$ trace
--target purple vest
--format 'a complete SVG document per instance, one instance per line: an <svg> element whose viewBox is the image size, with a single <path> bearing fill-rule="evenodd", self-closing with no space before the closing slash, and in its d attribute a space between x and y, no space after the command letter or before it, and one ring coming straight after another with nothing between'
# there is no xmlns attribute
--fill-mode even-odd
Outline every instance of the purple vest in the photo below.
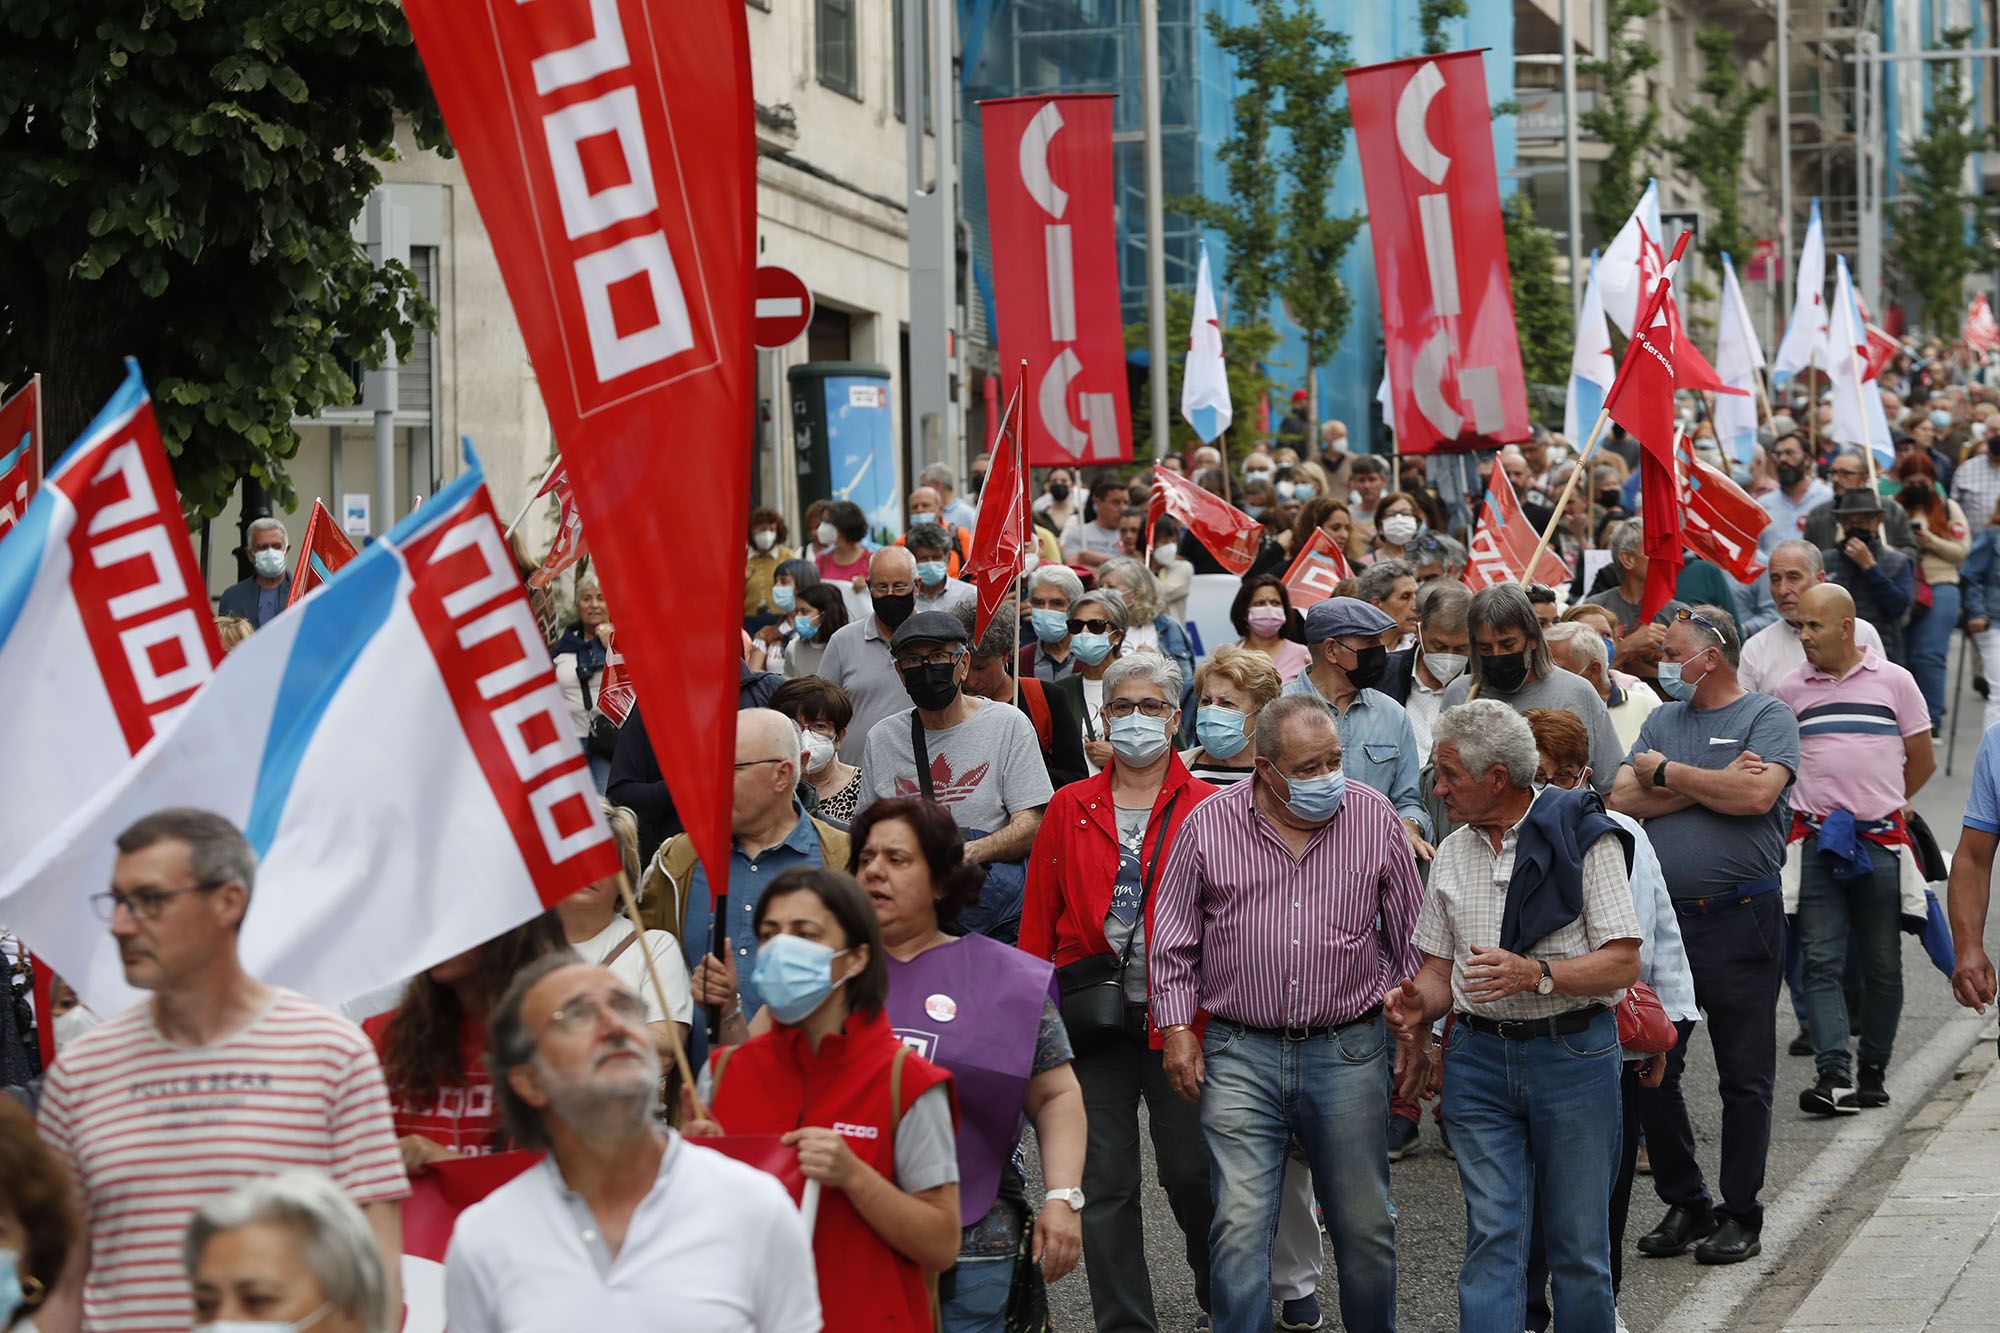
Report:
<svg viewBox="0 0 2000 1333"><path fill-rule="evenodd" d="M887 958L889 980L888 1017L897 1037L954 1076L959 1114L957 1139L962 1226L971 1226L993 1208L1001 1176L1018 1140L1043 1007L1056 996L1052 964L978 934L931 948L908 963Z"/></svg>

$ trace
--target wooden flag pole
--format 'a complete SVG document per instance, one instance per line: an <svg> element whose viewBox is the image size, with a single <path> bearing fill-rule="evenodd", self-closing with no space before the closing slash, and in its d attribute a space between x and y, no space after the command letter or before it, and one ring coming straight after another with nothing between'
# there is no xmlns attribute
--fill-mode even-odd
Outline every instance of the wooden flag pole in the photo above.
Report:
<svg viewBox="0 0 2000 1333"><path fill-rule="evenodd" d="M1579 480L1583 477L1599 445L1602 434L1610 420L1608 407L1602 409L1588 437L1587 443L1558 499L1551 517L1540 537L1534 552L1521 573L1519 584L1524 587L1533 581L1533 573L1552 541Z"/></svg>
<svg viewBox="0 0 2000 1333"><path fill-rule="evenodd" d="M1872 441L1869 436L1869 427L1862 387L1861 366L1858 353L1850 351L1850 367L1852 374L1859 428L1861 433L1861 447L1868 471L1868 479L1871 490L1877 485L1877 469L1874 457Z"/></svg>
<svg viewBox="0 0 2000 1333"><path fill-rule="evenodd" d="M505 530L504 537L510 540L516 530L532 508L536 500L541 498L541 490L562 462L560 454L552 461L539 482Z"/></svg>
<svg viewBox="0 0 2000 1333"><path fill-rule="evenodd" d="M1762 422L1767 425L1771 423L1775 415L1769 396L1765 370L1761 367L1754 369L1753 384L1759 405L1762 410Z"/></svg>
<svg viewBox="0 0 2000 1333"><path fill-rule="evenodd" d="M620 891L628 921L636 934L633 944L640 952L650 978L655 997L666 1020L673 1059L688 1095L693 1102L697 1119L706 1120L711 1118L696 1089L696 1082L677 1023L672 1018L672 1008L656 965L646 945L646 931L639 913L636 897L629 877L620 872L619 879Z"/></svg>

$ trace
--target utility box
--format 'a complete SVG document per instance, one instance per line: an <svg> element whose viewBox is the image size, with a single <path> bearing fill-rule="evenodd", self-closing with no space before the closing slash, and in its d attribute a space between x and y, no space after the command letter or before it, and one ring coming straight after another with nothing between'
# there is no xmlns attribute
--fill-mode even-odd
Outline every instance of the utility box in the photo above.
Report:
<svg viewBox="0 0 2000 1333"><path fill-rule="evenodd" d="M890 371L884 366L857 362L812 362L791 366L787 372L792 410L792 444L801 514L817 499L851 500L863 510L872 540L886 545L904 532L904 491L899 473L892 420Z"/></svg>

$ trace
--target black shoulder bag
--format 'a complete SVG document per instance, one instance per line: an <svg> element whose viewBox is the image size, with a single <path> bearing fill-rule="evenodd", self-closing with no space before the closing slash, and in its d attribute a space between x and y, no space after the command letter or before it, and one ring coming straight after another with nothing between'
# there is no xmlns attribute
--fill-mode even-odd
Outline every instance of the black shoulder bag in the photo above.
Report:
<svg viewBox="0 0 2000 1333"><path fill-rule="evenodd" d="M1174 808L1181 793L1176 790L1162 811L1152 859L1142 871L1142 892L1133 929L1120 953L1096 953L1056 969L1061 995L1061 1015L1073 1046L1079 1048L1127 1033L1124 978L1138 934L1144 928L1146 904L1158 875Z"/></svg>

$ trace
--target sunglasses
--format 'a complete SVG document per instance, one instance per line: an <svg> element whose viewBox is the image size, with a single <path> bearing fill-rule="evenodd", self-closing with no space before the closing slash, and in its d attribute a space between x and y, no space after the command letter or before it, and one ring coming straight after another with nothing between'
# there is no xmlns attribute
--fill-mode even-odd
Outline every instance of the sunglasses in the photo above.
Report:
<svg viewBox="0 0 2000 1333"><path fill-rule="evenodd" d="M1706 630L1716 638L1718 644L1726 643L1726 638L1722 630L1712 622L1688 608L1683 607L1676 611L1675 623L1692 623Z"/></svg>
<svg viewBox="0 0 2000 1333"><path fill-rule="evenodd" d="M1107 634L1114 628L1108 619L1095 618L1091 619L1073 619L1067 621L1067 629L1071 635L1083 633Z"/></svg>

